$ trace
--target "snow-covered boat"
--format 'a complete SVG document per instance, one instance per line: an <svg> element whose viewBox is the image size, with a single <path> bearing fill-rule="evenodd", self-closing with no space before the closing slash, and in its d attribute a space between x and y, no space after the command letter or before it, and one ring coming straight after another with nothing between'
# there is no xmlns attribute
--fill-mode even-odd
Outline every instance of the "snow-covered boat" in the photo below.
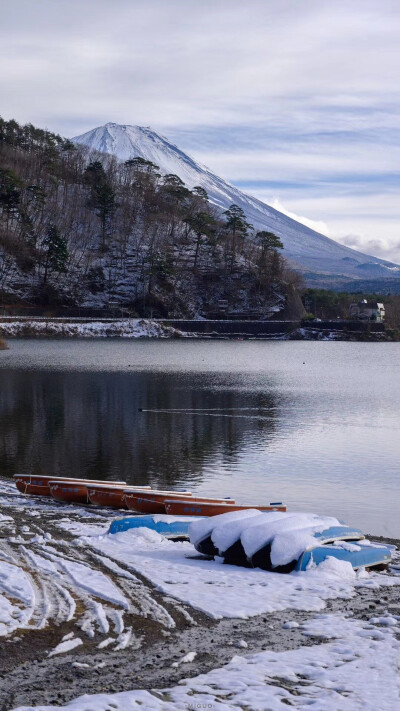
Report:
<svg viewBox="0 0 400 711"><path fill-rule="evenodd" d="M104 482L100 484L94 483L87 487L88 496L90 503L99 506L105 506L115 508L123 508L127 509L128 507L125 501L125 496L126 484L120 485L108 484ZM140 490L151 490L151 486L143 486ZM133 489L137 492L137 486Z"/></svg>
<svg viewBox="0 0 400 711"><path fill-rule="evenodd" d="M281 502L272 502L268 504L252 506L236 504L234 499L203 499L191 497L189 501L184 501L181 496L180 500L170 499L165 499L165 509L167 514L172 515L198 516L205 517L212 517L233 511L244 511L254 509L265 512L270 511L286 511L286 506Z"/></svg>
<svg viewBox="0 0 400 711"><path fill-rule="evenodd" d="M306 570L309 565L318 565L329 557L333 557L339 560L350 562L354 569L364 568L368 568L376 566L387 566L391 559L391 550L385 546L371 543L364 539L352 539L336 540L330 544L326 543L310 550L305 551L297 562L295 570Z"/></svg>
<svg viewBox="0 0 400 711"><path fill-rule="evenodd" d="M319 565L329 557L350 563L354 569L388 564L391 559L391 553L389 548L366 541L362 532L358 529L343 525L336 518L319 516L315 514L285 513L278 512L264 513L253 509L246 512L231 512L221 516L195 521L189 529L190 539L199 552L206 555L222 557L226 563L260 568L277 573L287 573L304 570L313 565Z"/></svg>
<svg viewBox="0 0 400 711"><path fill-rule="evenodd" d="M381 545L372 545L365 538L361 531L347 526L333 526L321 532L313 532L314 541L299 555L294 555L293 559L280 565L273 564L272 551L272 543L268 543L253 554L248 560L252 567L257 567L279 573L289 573L294 570L305 570L311 565L319 565L330 556L340 560L350 562L354 570L363 567L372 567L378 565L387 565L391 558L390 550L386 547ZM233 560L228 562L237 562Z"/></svg>

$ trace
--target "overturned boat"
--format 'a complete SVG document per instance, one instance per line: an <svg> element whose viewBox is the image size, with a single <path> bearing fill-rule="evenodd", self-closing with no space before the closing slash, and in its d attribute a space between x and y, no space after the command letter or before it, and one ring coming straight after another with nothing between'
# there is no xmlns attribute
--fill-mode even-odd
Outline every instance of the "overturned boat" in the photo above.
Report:
<svg viewBox="0 0 400 711"><path fill-rule="evenodd" d="M188 538L188 531L189 527L193 521L193 517L187 517L181 516L176 518L165 515L155 514L157 515L145 515L129 516L112 521L109 528L109 533L112 534L120 533L132 529L148 528L168 538L175 538L180 537Z"/></svg>
<svg viewBox="0 0 400 711"><path fill-rule="evenodd" d="M289 573L293 571L302 571L322 563L330 557L350 563L354 569L378 566L385 566L391 561L391 553L388 547L372 543L366 539L360 530L344 525L335 518L311 514L272 512L266 514L254 509L246 512L234 512L215 517L196 521L189 528L190 539L198 552L211 557L220 556L227 563L257 568L276 573Z"/></svg>

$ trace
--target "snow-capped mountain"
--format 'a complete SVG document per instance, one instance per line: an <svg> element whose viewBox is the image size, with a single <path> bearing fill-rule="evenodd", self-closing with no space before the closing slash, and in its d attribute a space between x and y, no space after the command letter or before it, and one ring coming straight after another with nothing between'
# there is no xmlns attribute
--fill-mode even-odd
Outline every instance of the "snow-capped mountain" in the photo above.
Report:
<svg viewBox="0 0 400 711"><path fill-rule="evenodd" d="M115 155L118 159L125 160L138 156L157 164L163 174L172 173L178 175L189 189L199 185L206 189L211 202L225 210L234 202L243 209L249 221L256 229L272 231L280 237L284 245L284 256L312 279L311 272L323 286L325 274L327 285L333 278L378 279L400 277L400 266L362 253L344 246L296 221L257 199L248 195L216 175L210 170L190 157L165 138L148 127L121 125L114 123L108 123L72 139L76 143L85 145L94 150Z"/></svg>

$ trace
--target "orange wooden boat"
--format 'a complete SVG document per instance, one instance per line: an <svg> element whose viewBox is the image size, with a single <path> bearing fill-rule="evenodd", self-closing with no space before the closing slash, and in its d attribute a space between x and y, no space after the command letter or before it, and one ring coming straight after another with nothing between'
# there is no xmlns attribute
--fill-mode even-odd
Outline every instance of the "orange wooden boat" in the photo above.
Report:
<svg viewBox="0 0 400 711"><path fill-rule="evenodd" d="M238 511L250 509L256 509L262 511L286 511L286 506L280 502L272 503L263 506L257 505L253 506L247 505L241 505L233 503L228 503L226 500L218 503L213 503L212 500L202 502L191 497L187 501L181 498L177 499L165 499L165 509L167 514L172 515L199 516L209 517L233 511Z"/></svg>
<svg viewBox="0 0 400 711"><path fill-rule="evenodd" d="M87 504L89 503L88 492L88 488L92 483L91 481L79 480L78 479L74 481L72 480L67 481L53 480L49 481L49 485L52 497L57 501L63 503L74 503ZM115 482L115 485L120 485L121 487L125 487L127 483L121 482Z"/></svg>
<svg viewBox="0 0 400 711"><path fill-rule="evenodd" d="M170 514L169 508L173 508L174 510L172 515L195 516L200 515L205 516L209 514L199 514L198 511L199 507L204 506L225 505L228 510L235 510L235 499L229 498L217 498L192 496L188 499L181 499L177 500L173 499L166 499L164 503L166 513Z"/></svg>
<svg viewBox="0 0 400 711"><path fill-rule="evenodd" d="M166 499L181 499L179 498L187 499L192 497L191 492L179 493L171 491L159 491L151 490L147 492L134 491L127 488L124 492L125 501L129 509L142 513L151 514L165 513L165 507L164 503Z"/></svg>
<svg viewBox="0 0 400 711"><path fill-rule="evenodd" d="M54 482L58 481L65 482L72 482L105 483L98 480L87 480L70 477L57 477L53 475L47 475L15 474L13 478L17 488L21 493L25 494L46 496L51 497L51 492L49 484L50 481ZM126 482L120 482L121 486L126 486Z"/></svg>
<svg viewBox="0 0 400 711"><path fill-rule="evenodd" d="M101 485L96 483L89 486L87 486L88 496L90 503L100 506L104 506L116 508L128 508L124 498L126 489L126 485L121 485L105 484L104 481ZM142 490L151 490L151 486L144 486L142 487L134 487L135 491L139 489Z"/></svg>

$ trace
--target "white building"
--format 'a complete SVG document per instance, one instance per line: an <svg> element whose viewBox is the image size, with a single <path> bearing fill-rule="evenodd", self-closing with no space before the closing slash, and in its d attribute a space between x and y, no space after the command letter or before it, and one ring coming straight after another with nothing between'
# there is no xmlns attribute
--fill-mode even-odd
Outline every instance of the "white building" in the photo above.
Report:
<svg viewBox="0 0 400 711"><path fill-rule="evenodd" d="M385 308L383 303L375 302L368 302L365 298L357 303L351 304L349 308L350 314L351 317L366 320L380 321L384 321L385 317Z"/></svg>

